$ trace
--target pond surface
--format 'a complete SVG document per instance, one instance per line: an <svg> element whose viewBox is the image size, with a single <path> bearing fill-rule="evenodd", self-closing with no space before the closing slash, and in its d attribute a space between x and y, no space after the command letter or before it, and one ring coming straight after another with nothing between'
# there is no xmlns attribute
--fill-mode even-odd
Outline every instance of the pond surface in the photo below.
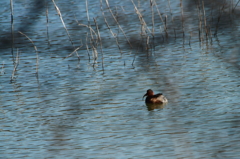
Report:
<svg viewBox="0 0 240 159"><path fill-rule="evenodd" d="M223 17L228 15L222 14L222 21L218 24L217 36L204 34L204 28L199 35L199 21L197 11L193 11L189 6L197 7L183 0L183 14L186 18L183 30L181 22L176 25L171 24L171 18L181 19L181 13L180 2L156 1L159 10L163 18L169 16L168 37L164 29L164 25L159 18L158 10L154 7L155 30L153 35L152 11L148 1L129 1L109 1L110 9L118 19L118 23L114 21L105 1L101 2L88 1L89 22L94 32L87 28L88 24L86 9L86 2L60 0L56 2L68 31L68 35L51 1L44 3L40 1L29 3L25 1L14 2L14 47L12 56L11 33L11 15L9 0L0 2L2 7L0 19L2 23L1 41L0 72L0 153L2 158L160 158L240 158L240 116L239 47L238 43L239 25L237 20L238 14L231 14L231 24ZM168 99L168 104L159 106L146 106L142 98L147 89L152 89L157 93L163 93ZM134 4L143 16L146 25L141 24ZM14 72L13 57L18 64ZM210 15L208 9L206 4L206 15ZM212 32L216 31L212 21ZM99 34L102 40L96 41ZM79 47L76 54L72 52ZM238 6L234 13L238 13ZM95 25L93 18L97 21ZM46 7L48 11L46 17Z"/></svg>

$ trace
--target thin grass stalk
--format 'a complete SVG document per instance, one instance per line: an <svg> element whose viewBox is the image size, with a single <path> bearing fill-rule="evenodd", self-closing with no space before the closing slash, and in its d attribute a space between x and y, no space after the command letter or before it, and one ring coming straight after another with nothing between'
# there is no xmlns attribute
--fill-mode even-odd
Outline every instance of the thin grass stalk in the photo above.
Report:
<svg viewBox="0 0 240 159"><path fill-rule="evenodd" d="M199 21L198 19L199 23L199 26L198 24L199 30L198 28L199 34L199 40L201 44L202 40L202 34L201 36L202 32L202 20L201 16L202 18L201 14L200 3L200 1L198 0L198 6L197 4L198 13L198 17Z"/></svg>
<svg viewBox="0 0 240 159"><path fill-rule="evenodd" d="M147 35L146 28L147 27L144 23L143 17L142 16L140 17L139 18L141 25L141 36Z"/></svg>
<svg viewBox="0 0 240 159"><path fill-rule="evenodd" d="M87 32L86 41L86 46L89 59L89 63L90 61L90 54L88 44L88 34Z"/></svg>
<svg viewBox="0 0 240 159"><path fill-rule="evenodd" d="M145 30L148 30L150 34L151 32L146 23L143 17L138 9L133 1L134 0L131 0L132 4L134 5L134 9L139 18L139 20L142 26L143 26L147 29Z"/></svg>
<svg viewBox="0 0 240 159"><path fill-rule="evenodd" d="M5 74L4 69L4 60L3 62L1 71L1 75Z"/></svg>
<svg viewBox="0 0 240 159"><path fill-rule="evenodd" d="M77 21L77 22L79 26L83 26L89 29L92 34L93 32L96 38L96 42L94 43L98 43L98 39L97 38L98 36L96 32L90 27L84 24L82 24ZM91 35L92 39L94 39L93 35Z"/></svg>
<svg viewBox="0 0 240 159"><path fill-rule="evenodd" d="M215 31L214 36L217 36L219 25L220 20L223 12L224 10L225 5L223 5L221 11L220 9L220 14L219 14L217 23Z"/></svg>
<svg viewBox="0 0 240 159"><path fill-rule="evenodd" d="M118 40L116 36L112 31L111 28L108 23L103 10L102 4L102 0L100 0L100 6L102 14L104 18L104 20L106 24L108 29L112 35L115 39L117 45L120 52L121 53L122 53L121 48L119 44Z"/></svg>
<svg viewBox="0 0 240 159"><path fill-rule="evenodd" d="M202 8L203 12L204 26L205 30L206 40L208 40L208 32L206 18L204 5L204 1L202 1Z"/></svg>
<svg viewBox="0 0 240 159"><path fill-rule="evenodd" d="M86 10L88 22L88 27L90 27L90 20L88 10L88 0L86 0Z"/></svg>
<svg viewBox="0 0 240 159"><path fill-rule="evenodd" d="M240 1L240 0L238 0L238 1L232 11L233 13L235 9Z"/></svg>
<svg viewBox="0 0 240 159"><path fill-rule="evenodd" d="M36 46L32 40L25 34L19 31L19 33L23 35L31 42L34 47L34 49L36 53L36 75L38 79L38 70L39 62L38 51Z"/></svg>
<svg viewBox="0 0 240 159"><path fill-rule="evenodd" d="M167 24L167 16L166 14L164 22L165 26L165 30L164 28L165 31L166 39L168 39Z"/></svg>
<svg viewBox="0 0 240 159"><path fill-rule="evenodd" d="M212 32L210 27L209 29L210 34L211 46L212 44Z"/></svg>
<svg viewBox="0 0 240 159"><path fill-rule="evenodd" d="M149 46L149 36L147 36L146 45L146 49L147 51L150 47Z"/></svg>
<svg viewBox="0 0 240 159"><path fill-rule="evenodd" d="M91 43L92 48L91 46L92 50L93 61L94 60L93 62L94 66L97 62L96 63L98 56L98 54L97 49L92 42L92 40L90 40L91 42Z"/></svg>
<svg viewBox="0 0 240 159"><path fill-rule="evenodd" d="M152 15L152 34L154 38L154 31L155 33L154 29L155 25L154 18L154 12L153 5L154 5L152 1L156 1L154 0L150 0L150 3Z"/></svg>
<svg viewBox="0 0 240 159"><path fill-rule="evenodd" d="M98 35L98 39L100 43L101 52L102 60L102 69L104 73L104 59L102 45L101 36L99 30L97 22L95 18L94 19L94 20L96 28Z"/></svg>
<svg viewBox="0 0 240 159"><path fill-rule="evenodd" d="M131 44L124 31L119 23L113 13L109 5L109 4L108 0L105 0L109 11L110 11L111 14L117 24L119 28L123 34L124 36L131 48L133 48Z"/></svg>
<svg viewBox="0 0 240 159"><path fill-rule="evenodd" d="M92 44L97 45L98 41L97 43L97 38L96 39L96 43L94 40L93 33L94 32L96 34L94 35L97 37L97 35L95 32L96 31L93 31L93 30L91 27L90 18L89 17L88 4L88 0L86 0L86 11L88 22L88 26L89 30L92 40Z"/></svg>
<svg viewBox="0 0 240 159"><path fill-rule="evenodd" d="M168 5L170 10L171 18L173 26L175 38L176 40L176 31L174 23L173 14L172 12L170 0L168 0Z"/></svg>
<svg viewBox="0 0 240 159"><path fill-rule="evenodd" d="M57 12L62 23L64 28L65 28L65 30L72 45L74 49L75 49L74 45L69 33L64 21L60 10L56 4L54 0L52 0L53 3ZM76 54L79 60L80 60L80 56L78 54L76 50Z"/></svg>
<svg viewBox="0 0 240 159"><path fill-rule="evenodd" d="M48 11L48 2L45 0L46 12L46 24L47 34L48 44L50 47L49 33L49 24Z"/></svg>
<svg viewBox="0 0 240 159"><path fill-rule="evenodd" d="M182 0L180 0L181 13L182 21L182 26L183 36L183 40L185 37L184 24L184 18L183 9ZM183 42L184 44L184 39Z"/></svg>
<svg viewBox="0 0 240 159"><path fill-rule="evenodd" d="M63 58L63 60L71 56L83 46L79 46L81 47L76 48L73 52L68 55L67 57Z"/></svg>
<svg viewBox="0 0 240 159"><path fill-rule="evenodd" d="M134 67L134 63L136 58L136 56L135 54L132 62L132 66Z"/></svg>
<svg viewBox="0 0 240 159"><path fill-rule="evenodd" d="M17 48L17 53L14 64L14 68L11 76L10 83L12 83L14 79L15 73L17 70L17 68L19 64L20 59L19 56L18 50Z"/></svg>
<svg viewBox="0 0 240 159"><path fill-rule="evenodd" d="M155 38L154 40L155 34L155 20L154 17L155 19L154 14L154 10L153 5L155 4L152 2L156 0L150 0L151 9L152 15L152 42L151 43L153 48L155 48Z"/></svg>
<svg viewBox="0 0 240 159"><path fill-rule="evenodd" d="M168 37L168 33L166 24L163 19L161 13L158 8L158 6L156 2L157 1L154 1L154 5L155 5L160 19L162 23L163 25L164 23L164 29L166 36L167 37Z"/></svg>
<svg viewBox="0 0 240 159"><path fill-rule="evenodd" d="M13 8L13 4L12 0L10 0L10 4L11 14L11 39L12 37L11 46L11 50L13 65L15 61L14 58L14 17Z"/></svg>
<svg viewBox="0 0 240 159"><path fill-rule="evenodd" d="M94 46L95 44L97 48L98 44L98 36L96 32L90 27L92 26L86 26L88 25L78 23L79 26L83 26L88 28L89 30L92 41L94 41ZM94 36L97 37L96 38L96 40L94 40ZM93 37L93 33L94 35Z"/></svg>
<svg viewBox="0 0 240 159"><path fill-rule="evenodd" d="M191 46L191 42L192 32L190 32L189 43L190 48Z"/></svg>

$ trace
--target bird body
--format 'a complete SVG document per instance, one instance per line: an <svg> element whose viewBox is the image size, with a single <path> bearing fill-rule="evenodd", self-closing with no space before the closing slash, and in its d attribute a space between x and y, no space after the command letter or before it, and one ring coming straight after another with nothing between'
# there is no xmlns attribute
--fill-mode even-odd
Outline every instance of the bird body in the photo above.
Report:
<svg viewBox="0 0 240 159"><path fill-rule="evenodd" d="M167 103L168 101L166 97L162 95L164 94L160 93L154 95L154 92L150 89L148 89L147 92L143 97L143 99L146 95L147 96L145 100L146 103Z"/></svg>

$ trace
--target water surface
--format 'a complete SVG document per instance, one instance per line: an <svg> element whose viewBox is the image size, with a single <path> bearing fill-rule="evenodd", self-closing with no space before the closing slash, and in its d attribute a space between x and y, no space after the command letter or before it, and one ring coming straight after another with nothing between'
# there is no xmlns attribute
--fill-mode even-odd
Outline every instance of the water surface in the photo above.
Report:
<svg viewBox="0 0 240 159"><path fill-rule="evenodd" d="M35 11L35 3L28 4L26 1L14 3L14 23L15 35L14 58L19 54L20 60L13 81L10 80L14 68L11 51L11 29L9 3L4 1L0 18L2 22L1 49L0 117L0 152L2 158L143 158L205 158L236 158L240 155L239 128L240 119L239 98L239 75L238 23L233 19L232 25L225 21L219 27L217 36L212 35L207 41L202 33L203 40L199 39L197 14L187 7L188 1L184 1L184 15L188 17L185 23L185 37L183 38L181 25L171 25L169 20L169 37L166 38L163 25L155 8L155 33L154 39L148 29L143 36L142 27L131 1L119 1L109 2L112 10L132 46L128 44L127 40L110 14L104 1L102 5L108 24L116 37L114 38L108 28L103 16L100 3L93 1L88 1L89 16L91 27L98 33L93 18L96 18L101 35L102 49L91 40L91 33L87 27L79 26L78 23L88 25L85 2L69 1L55 1L60 9L74 46L71 43L52 2L48 2L48 15L49 21L47 25L45 16L46 4L39 3L44 7ZM156 107L147 107L141 98L150 87L157 93L161 92L170 100L167 105ZM158 7L163 16L173 14L177 21L181 16L181 9L178 2L170 2L171 12L167 1L157 1ZM135 5L139 8L148 27L152 31L152 12L147 1L136 1ZM24 36L16 33L20 30L29 37L37 48L38 59L32 43ZM78 50L79 60L76 54L68 57L77 47L82 47ZM93 46L97 46L97 54L92 51ZM175 27L177 35L176 39L173 31ZM149 37L150 41L149 47L146 42ZM25 22L30 22L27 26Z"/></svg>

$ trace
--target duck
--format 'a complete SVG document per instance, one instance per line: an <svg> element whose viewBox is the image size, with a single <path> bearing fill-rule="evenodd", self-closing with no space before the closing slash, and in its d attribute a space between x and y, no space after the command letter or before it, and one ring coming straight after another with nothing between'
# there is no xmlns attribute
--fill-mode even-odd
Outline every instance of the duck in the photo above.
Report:
<svg viewBox="0 0 240 159"><path fill-rule="evenodd" d="M150 103L154 104L156 103L163 104L168 102L167 98L165 96L164 97L162 93L159 93L154 95L154 92L150 89L148 89L146 93L143 97L143 99L146 95L147 96L145 100L145 103Z"/></svg>

